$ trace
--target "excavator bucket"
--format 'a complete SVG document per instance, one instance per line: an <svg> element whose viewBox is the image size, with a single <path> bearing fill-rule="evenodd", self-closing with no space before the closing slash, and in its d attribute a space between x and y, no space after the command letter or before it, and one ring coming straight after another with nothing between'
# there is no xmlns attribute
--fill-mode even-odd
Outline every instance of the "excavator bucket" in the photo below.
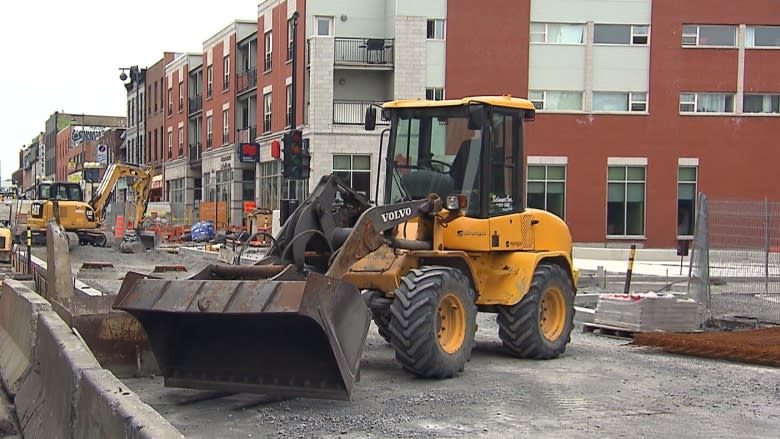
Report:
<svg viewBox="0 0 780 439"><path fill-rule="evenodd" d="M185 280L166 280L136 273L128 273L113 306L131 314L139 321L147 334L167 386L226 391L349 400L356 377L370 321L370 313L357 289L349 283L313 272L304 277L292 266L243 266L213 265Z"/></svg>

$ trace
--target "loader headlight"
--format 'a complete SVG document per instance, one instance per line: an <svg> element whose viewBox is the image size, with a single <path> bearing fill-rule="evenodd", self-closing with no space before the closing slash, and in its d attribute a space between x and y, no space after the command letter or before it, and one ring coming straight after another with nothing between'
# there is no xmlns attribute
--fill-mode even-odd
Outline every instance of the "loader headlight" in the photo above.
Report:
<svg viewBox="0 0 780 439"><path fill-rule="evenodd" d="M465 194L454 194L446 196L446 209L450 211L457 211L464 210L468 207L468 202L467 198Z"/></svg>

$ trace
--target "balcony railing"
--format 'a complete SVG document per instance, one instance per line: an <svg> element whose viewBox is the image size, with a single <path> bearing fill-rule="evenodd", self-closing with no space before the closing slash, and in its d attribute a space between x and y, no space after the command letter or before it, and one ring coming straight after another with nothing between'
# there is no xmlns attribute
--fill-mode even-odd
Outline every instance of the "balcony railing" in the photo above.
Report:
<svg viewBox="0 0 780 439"><path fill-rule="evenodd" d="M250 127L245 127L237 130L237 136L236 140L240 143L251 143L255 141L256 135L256 126L248 126Z"/></svg>
<svg viewBox="0 0 780 439"><path fill-rule="evenodd" d="M187 159L188 163L195 163L201 161L201 143L192 144L188 145L188 150Z"/></svg>
<svg viewBox="0 0 780 439"><path fill-rule="evenodd" d="M365 121L365 115L366 109L374 103L373 101L347 100L334 100L333 107L333 123L345 125L364 125ZM390 123L381 119L381 111L376 111L377 125L387 125Z"/></svg>
<svg viewBox="0 0 780 439"><path fill-rule="evenodd" d="M198 94L193 97L188 98L188 114L192 114L202 110L203 102L202 94Z"/></svg>
<svg viewBox="0 0 780 439"><path fill-rule="evenodd" d="M335 38L334 64L367 65L375 65L392 67L394 60L394 39L357 38Z"/></svg>
<svg viewBox="0 0 780 439"><path fill-rule="evenodd" d="M239 73L236 75L237 93L241 93L248 90L256 88L257 80L257 73L255 67L242 73Z"/></svg>

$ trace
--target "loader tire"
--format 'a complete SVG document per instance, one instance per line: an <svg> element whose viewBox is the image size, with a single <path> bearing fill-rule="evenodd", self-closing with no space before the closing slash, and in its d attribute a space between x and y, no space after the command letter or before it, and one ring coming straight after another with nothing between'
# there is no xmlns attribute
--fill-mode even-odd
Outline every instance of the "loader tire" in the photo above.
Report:
<svg viewBox="0 0 780 439"><path fill-rule="evenodd" d="M429 378L449 378L462 371L471 354L474 345L477 309L475 302L475 294L466 276L456 269L445 267L424 267L412 271L401 279L400 286L395 292L395 299L390 308L391 318L389 327L391 343L395 351L396 360L407 370L419 376Z"/></svg>
<svg viewBox="0 0 780 439"><path fill-rule="evenodd" d="M389 327L391 319L391 314L389 310L381 311L376 311L372 310L372 317L373 321L377 327L377 332L386 342L390 343L391 337Z"/></svg>
<svg viewBox="0 0 780 439"><path fill-rule="evenodd" d="M513 356L520 358L543 359L553 359L563 353L570 340L570 334L573 326L574 306L573 308L574 291L569 277L561 266L551 264L540 264L537 268L528 292L516 305L499 307L497 318L499 329L499 335L505 349Z"/></svg>

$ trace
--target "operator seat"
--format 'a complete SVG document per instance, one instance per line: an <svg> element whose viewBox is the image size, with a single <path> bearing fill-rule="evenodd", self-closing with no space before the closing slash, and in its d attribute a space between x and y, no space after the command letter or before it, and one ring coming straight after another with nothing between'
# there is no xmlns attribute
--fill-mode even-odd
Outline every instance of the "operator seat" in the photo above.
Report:
<svg viewBox="0 0 780 439"><path fill-rule="evenodd" d="M455 183L451 175L427 169L416 169L407 174L403 175L401 178L403 185L412 199L421 199L432 193L438 194L440 198L445 198L454 192L455 188Z"/></svg>

